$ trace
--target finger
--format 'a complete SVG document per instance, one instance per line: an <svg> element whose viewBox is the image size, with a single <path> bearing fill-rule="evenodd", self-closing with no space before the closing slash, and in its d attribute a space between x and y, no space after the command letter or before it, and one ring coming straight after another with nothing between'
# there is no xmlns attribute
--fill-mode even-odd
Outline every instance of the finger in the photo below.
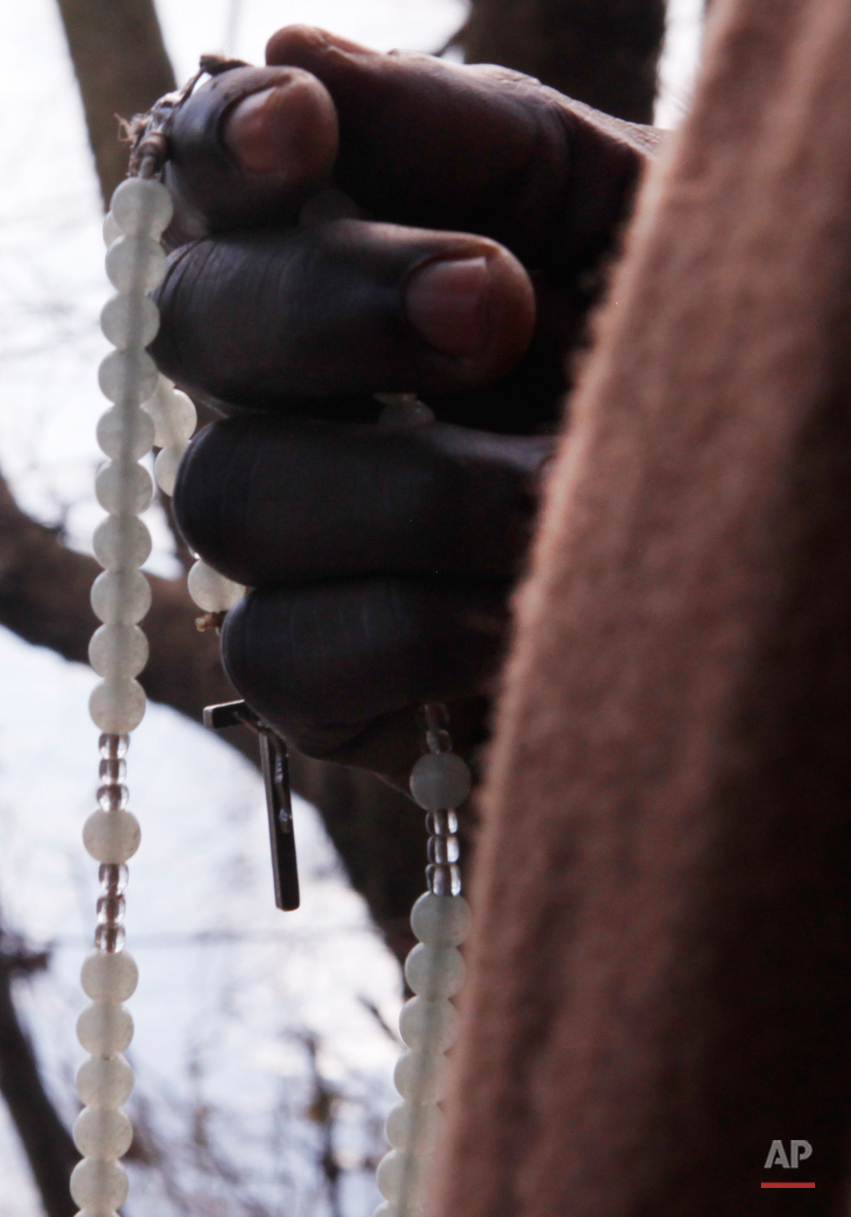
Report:
<svg viewBox="0 0 851 1217"><path fill-rule="evenodd" d="M502 652L506 626L506 586L483 583L373 579L318 585L297 589L255 591L227 616L222 635L223 661L231 681L259 714L304 752L330 759L355 756L361 744L375 756L376 741L389 733L397 738L415 724L415 710L423 701L464 699L488 690ZM389 753L378 769L394 769L400 762Z"/></svg>
<svg viewBox="0 0 851 1217"><path fill-rule="evenodd" d="M345 219L283 234L268 231L201 240L174 253L157 299L163 322L151 350L162 371L185 387L236 404L267 408L286 395L448 390L490 382L514 366L527 347L534 327L535 305L532 284L516 259L496 243L471 235L428 232Z"/></svg>
<svg viewBox="0 0 851 1217"><path fill-rule="evenodd" d="M238 418L208 427L192 444L181 466L173 502L179 526L191 548L228 576L248 586L270 586L383 574L431 577L516 577L530 538L542 465L552 451L552 439L502 436L438 424L412 428L314 423L295 425L272 418Z"/></svg>
<svg viewBox="0 0 851 1217"><path fill-rule="evenodd" d="M304 200L328 178L337 153L338 132L335 107L325 87L312 75L296 67L238 68L220 75L199 89L178 109L170 137L170 157L167 165L168 183L177 203L178 228L189 229L193 224L186 212L203 216L202 228L217 230L263 223L271 218L293 223Z"/></svg>
<svg viewBox="0 0 851 1217"><path fill-rule="evenodd" d="M572 102L533 79L499 67L459 65L429 56L371 51L314 28L292 25L273 35L267 46L267 63L300 67L324 82L335 103L340 126L340 149L334 173L336 183L373 216L416 226L480 232L502 242L530 266L552 267L553 260L571 263L596 257L626 205L647 151L643 130Z"/></svg>

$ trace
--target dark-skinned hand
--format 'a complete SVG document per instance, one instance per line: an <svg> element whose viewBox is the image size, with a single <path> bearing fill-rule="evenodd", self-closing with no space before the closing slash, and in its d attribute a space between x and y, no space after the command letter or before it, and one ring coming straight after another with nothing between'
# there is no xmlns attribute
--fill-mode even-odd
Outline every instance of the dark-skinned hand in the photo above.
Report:
<svg viewBox="0 0 851 1217"><path fill-rule="evenodd" d="M449 702L456 745L462 752L481 740L508 629L508 598L524 559L565 378L565 357L576 345L605 260L628 213L639 173L656 141L653 133L597 113L513 72L494 67L464 67L421 55L378 54L313 28L289 27L271 37L266 67L229 70L194 92L175 121L168 175L178 208L168 239L174 249L159 297L163 325L151 350L162 370L190 393L228 415L199 434L181 464L174 499L176 517L191 547L217 569L255 590L226 619L221 643L228 676L253 707L304 753L376 770L401 786L421 746L416 710L425 700ZM440 421L406 428L380 424L376 393L417 392ZM323 190L331 183L357 206L357 218L333 218L340 198Z"/></svg>

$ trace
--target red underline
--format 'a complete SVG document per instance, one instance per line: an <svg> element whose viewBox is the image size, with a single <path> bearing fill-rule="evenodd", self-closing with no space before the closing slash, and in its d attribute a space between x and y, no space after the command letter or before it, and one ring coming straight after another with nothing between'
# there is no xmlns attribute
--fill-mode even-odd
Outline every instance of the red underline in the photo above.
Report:
<svg viewBox="0 0 851 1217"><path fill-rule="evenodd" d="M815 1183L813 1182L761 1182L761 1189L815 1189Z"/></svg>

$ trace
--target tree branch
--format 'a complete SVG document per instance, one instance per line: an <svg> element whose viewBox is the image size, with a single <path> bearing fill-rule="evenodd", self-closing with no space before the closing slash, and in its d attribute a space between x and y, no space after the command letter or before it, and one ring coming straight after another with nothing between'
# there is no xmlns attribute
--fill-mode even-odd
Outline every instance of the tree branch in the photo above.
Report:
<svg viewBox="0 0 851 1217"><path fill-rule="evenodd" d="M0 931L0 1089L23 1144L47 1217L72 1217L77 1207L70 1198L68 1179L80 1156L44 1088L33 1049L17 1015L12 996L13 976L29 974L47 965L47 956L29 953L21 943Z"/></svg>
<svg viewBox="0 0 851 1217"><path fill-rule="evenodd" d="M353 885L367 900L372 915L395 953L401 958L412 942L406 920L410 906L423 887L423 830L419 810L406 798L367 773L317 761L292 752L291 769L294 789L318 806ZM69 660L86 663L88 642L98 624L89 602L90 587L100 568L93 558L67 549L51 529L29 518L16 504L5 481L0 476L0 623L33 645L47 646ZM201 721L203 705L236 697L221 667L217 637L212 632L199 633L194 625L198 613L183 583L150 576L153 603L144 624L150 641L150 660L140 679L150 699L169 705L195 721ZM228 741L257 764L257 742L250 733L240 728L227 732Z"/></svg>

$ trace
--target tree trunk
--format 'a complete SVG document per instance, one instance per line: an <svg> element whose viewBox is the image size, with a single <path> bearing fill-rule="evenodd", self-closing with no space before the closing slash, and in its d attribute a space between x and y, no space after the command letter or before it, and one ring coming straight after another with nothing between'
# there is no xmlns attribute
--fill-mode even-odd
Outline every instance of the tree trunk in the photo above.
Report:
<svg viewBox="0 0 851 1217"><path fill-rule="evenodd" d="M104 201L107 205L115 188L126 175L128 156L126 144L119 142L119 118L129 119L135 114L147 110L159 96L175 88L174 73L166 52L156 12L151 0L58 0L59 7L83 103L88 132Z"/></svg>
<svg viewBox="0 0 851 1217"><path fill-rule="evenodd" d="M473 0L468 20L452 41L463 50L467 63L498 63L533 76L564 93L624 120L651 124L657 88L657 68L665 31L666 0Z"/></svg>

